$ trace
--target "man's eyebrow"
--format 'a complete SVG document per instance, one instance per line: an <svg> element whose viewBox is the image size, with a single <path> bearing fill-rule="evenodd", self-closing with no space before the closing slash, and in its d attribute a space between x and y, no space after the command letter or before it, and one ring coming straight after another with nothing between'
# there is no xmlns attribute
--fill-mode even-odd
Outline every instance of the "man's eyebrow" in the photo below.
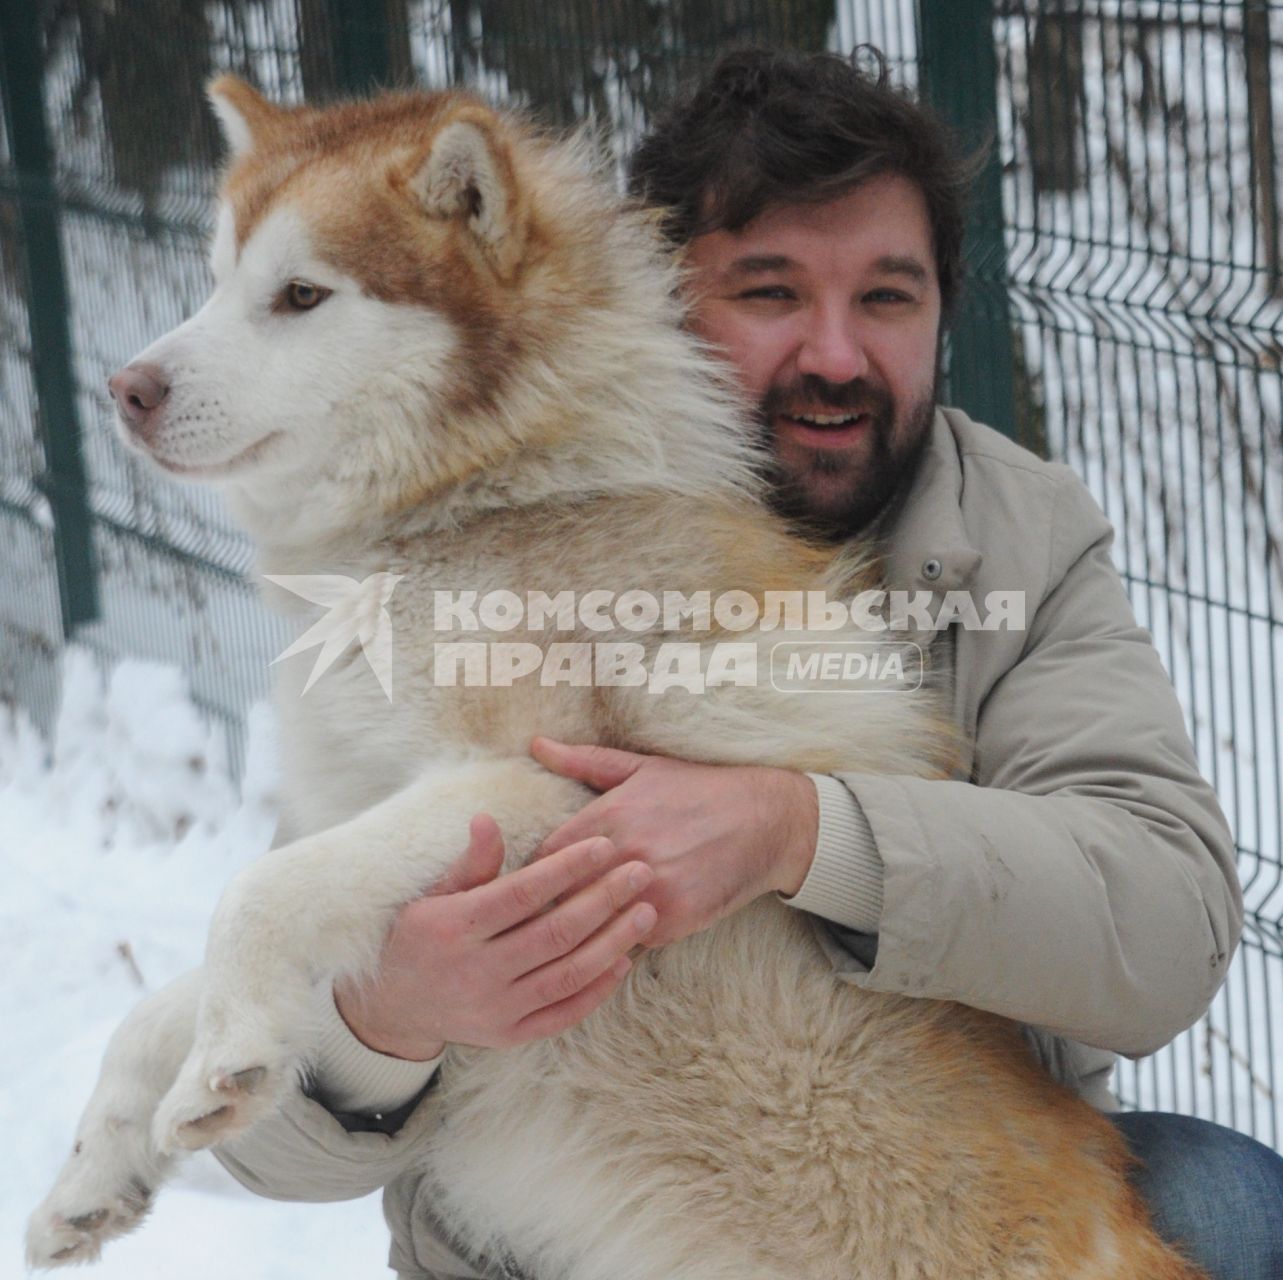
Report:
<svg viewBox="0 0 1283 1280"><path fill-rule="evenodd" d="M723 273L727 277L778 273L797 268L798 264L791 258L785 255L748 255L731 261ZM918 258L908 255L884 255L876 260L873 265L875 271L881 274L903 275L912 278L915 282L924 283L929 279L929 270Z"/></svg>
<svg viewBox="0 0 1283 1280"><path fill-rule="evenodd" d="M925 283L930 276L924 264L915 257L898 255L886 255L875 261L875 270L882 274L906 275L920 283Z"/></svg>
<svg viewBox="0 0 1283 1280"><path fill-rule="evenodd" d="M730 276L775 273L787 270L797 265L792 259L783 255L749 255L734 260L726 268L724 274Z"/></svg>

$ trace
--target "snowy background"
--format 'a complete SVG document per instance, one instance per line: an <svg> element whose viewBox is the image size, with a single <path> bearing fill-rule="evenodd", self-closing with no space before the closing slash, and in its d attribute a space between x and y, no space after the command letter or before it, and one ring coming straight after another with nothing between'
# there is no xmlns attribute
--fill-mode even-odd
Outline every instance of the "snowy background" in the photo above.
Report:
<svg viewBox="0 0 1283 1280"><path fill-rule="evenodd" d="M26 1218L65 1159L109 1034L139 999L199 962L209 913L233 871L268 848L274 824L275 764L271 718L262 708L250 713L246 766L239 799L230 779L222 735L207 728L177 670L139 662L122 662L105 683L89 653L72 648L64 657L64 696L51 752L24 715L0 707L0 964L5 977L0 994L0 1134L7 1157L0 1169L0 1280L26 1276L21 1247ZM386 1238L378 1198L321 1206L268 1203L241 1189L207 1153L190 1158L141 1231L108 1247L92 1274L102 1280L149 1280L181 1275L184 1280L257 1280L373 1276L386 1272Z"/></svg>

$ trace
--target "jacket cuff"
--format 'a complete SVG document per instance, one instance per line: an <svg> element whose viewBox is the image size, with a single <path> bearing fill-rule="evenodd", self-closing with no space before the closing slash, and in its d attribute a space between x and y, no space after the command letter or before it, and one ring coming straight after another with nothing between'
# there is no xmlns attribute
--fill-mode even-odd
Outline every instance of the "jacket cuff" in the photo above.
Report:
<svg viewBox="0 0 1283 1280"><path fill-rule="evenodd" d="M819 820L815 857L805 880L796 895L780 899L787 904L865 934L877 934L882 909L884 869L869 822L854 795L838 780L826 774L808 774L816 787L819 806Z"/></svg>
<svg viewBox="0 0 1283 1280"><path fill-rule="evenodd" d="M425 1062L406 1060L378 1053L364 1045L349 1029L332 999L322 1001L321 1024L312 1061L313 1091L328 1108L343 1112L376 1115L402 1107L422 1091L440 1064L440 1057Z"/></svg>

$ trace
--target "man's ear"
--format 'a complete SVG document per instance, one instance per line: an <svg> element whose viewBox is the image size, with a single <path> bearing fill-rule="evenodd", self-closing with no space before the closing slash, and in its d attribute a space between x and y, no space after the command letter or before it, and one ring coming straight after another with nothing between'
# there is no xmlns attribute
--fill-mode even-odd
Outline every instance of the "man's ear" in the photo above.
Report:
<svg viewBox="0 0 1283 1280"><path fill-rule="evenodd" d="M233 158L239 158L252 150L256 139L271 121L282 113L282 109L271 103L245 81L233 75L220 75L208 84L206 92L212 107L218 119Z"/></svg>
<svg viewBox="0 0 1283 1280"><path fill-rule="evenodd" d="M434 137L429 152L409 184L431 217L461 221L486 259L501 278L510 278L519 264L525 248L527 218L507 143L501 138L494 117L479 108L465 108L448 119Z"/></svg>

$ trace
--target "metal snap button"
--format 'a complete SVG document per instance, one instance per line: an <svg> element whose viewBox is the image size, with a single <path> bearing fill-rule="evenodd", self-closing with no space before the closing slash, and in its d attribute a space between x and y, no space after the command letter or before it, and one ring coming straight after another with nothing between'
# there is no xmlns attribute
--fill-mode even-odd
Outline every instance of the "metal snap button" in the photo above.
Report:
<svg viewBox="0 0 1283 1280"><path fill-rule="evenodd" d="M931 558L924 562L921 569L922 576L929 581L934 581L941 577L943 570L942 564L939 559Z"/></svg>

